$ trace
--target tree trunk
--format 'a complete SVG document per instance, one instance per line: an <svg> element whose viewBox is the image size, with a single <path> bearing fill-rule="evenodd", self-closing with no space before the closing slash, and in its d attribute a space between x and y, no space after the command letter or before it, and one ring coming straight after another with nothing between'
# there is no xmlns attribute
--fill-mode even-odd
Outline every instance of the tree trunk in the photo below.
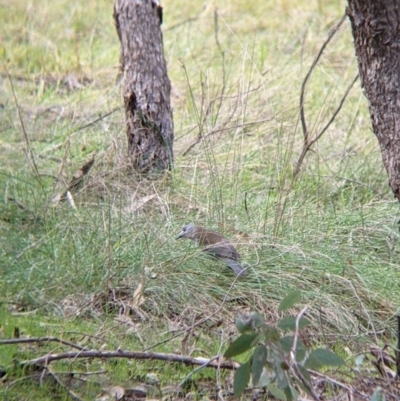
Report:
<svg viewBox="0 0 400 401"><path fill-rule="evenodd" d="M123 92L126 115L126 125L128 140L128 153L136 170L143 173L160 171L173 168L173 120L170 99L171 85L167 73L166 64L163 52L162 34L160 27L162 20L162 9L155 0L115 0L114 11L117 32L121 43L122 53L121 57L124 86Z"/></svg>
<svg viewBox="0 0 400 401"><path fill-rule="evenodd" d="M389 184L396 197L400 202L400 68L400 2L396 0L348 0L347 13L350 19L363 89L368 100L373 129L379 141L384 165L387 171L389 179Z"/></svg>

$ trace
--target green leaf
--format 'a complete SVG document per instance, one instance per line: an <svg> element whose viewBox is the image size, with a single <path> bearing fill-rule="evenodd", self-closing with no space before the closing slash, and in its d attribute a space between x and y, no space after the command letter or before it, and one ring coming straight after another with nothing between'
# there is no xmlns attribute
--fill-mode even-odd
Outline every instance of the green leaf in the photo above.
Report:
<svg viewBox="0 0 400 401"><path fill-rule="evenodd" d="M265 337L266 340L272 342L278 342L280 339L280 335L278 331L275 327L269 326L266 325L263 330Z"/></svg>
<svg viewBox="0 0 400 401"><path fill-rule="evenodd" d="M234 394L236 397L242 395L247 386L250 379L250 368L249 363L247 363L242 365L237 369L235 373L233 386L234 390Z"/></svg>
<svg viewBox="0 0 400 401"><path fill-rule="evenodd" d="M265 320L263 316L260 313L256 312L252 312L251 314L251 318L253 323L253 327L255 328L259 328L265 325Z"/></svg>
<svg viewBox="0 0 400 401"><path fill-rule="evenodd" d="M276 375L277 385L278 383L279 388L283 389L288 386L288 381L285 370L281 367L285 366L285 361L282 359L276 354L274 358L274 362L275 366L274 367Z"/></svg>
<svg viewBox="0 0 400 401"><path fill-rule="evenodd" d="M289 316L279 321L278 326L281 330L286 331L295 331L296 329L296 322L297 318L292 316ZM299 328L303 328L307 326L310 323L308 319L302 317L299 321Z"/></svg>
<svg viewBox="0 0 400 401"><path fill-rule="evenodd" d="M371 401L386 401L386 398L382 388L381 387L377 387L374 391L374 392L370 400Z"/></svg>
<svg viewBox="0 0 400 401"><path fill-rule="evenodd" d="M318 357L311 352L308 356L306 362L305 361L305 366L307 369L311 369L317 371L321 369L324 365L318 358Z"/></svg>
<svg viewBox="0 0 400 401"><path fill-rule="evenodd" d="M287 399L285 393L281 390L274 384L271 384L267 386L267 390L276 398L283 401L287 401Z"/></svg>
<svg viewBox="0 0 400 401"><path fill-rule="evenodd" d="M258 386L259 382L264 366L266 362L268 353L267 348L263 345L259 345L254 351L252 359L252 369L251 367L252 374L252 378L253 386Z"/></svg>
<svg viewBox="0 0 400 401"><path fill-rule="evenodd" d="M282 348L285 353L289 353L293 344L293 336L285 336L281 338L280 339L280 343Z"/></svg>
<svg viewBox="0 0 400 401"><path fill-rule="evenodd" d="M234 341L228 348L225 352L224 355L225 358L230 358L232 357L243 353L250 349L253 345L254 340L258 337L258 333L254 333L252 334L243 334Z"/></svg>
<svg viewBox="0 0 400 401"><path fill-rule="evenodd" d="M343 359L334 353L326 349L318 348L320 349L313 350L310 355L310 357L314 358L314 357L318 359L320 363L324 366L340 366L344 364L345 363Z"/></svg>
<svg viewBox="0 0 400 401"><path fill-rule="evenodd" d="M293 344L293 336L285 336L280 339L280 343L283 351L287 354L289 353ZM307 349L301 340L297 340L296 357L296 361L302 361L305 357L307 350Z"/></svg>
<svg viewBox="0 0 400 401"><path fill-rule="evenodd" d="M266 365L262 371L261 376L259 380L259 386L261 387L265 387L267 386L276 379L276 375L274 370L272 366L267 361Z"/></svg>
<svg viewBox="0 0 400 401"><path fill-rule="evenodd" d="M292 401L297 399L297 394L295 390L292 386L288 385L288 386L284 388L284 392L288 401Z"/></svg>
<svg viewBox="0 0 400 401"><path fill-rule="evenodd" d="M285 311L291 308L297 302L301 299L301 293L299 290L295 290L288 294L281 302L279 306L278 311Z"/></svg>

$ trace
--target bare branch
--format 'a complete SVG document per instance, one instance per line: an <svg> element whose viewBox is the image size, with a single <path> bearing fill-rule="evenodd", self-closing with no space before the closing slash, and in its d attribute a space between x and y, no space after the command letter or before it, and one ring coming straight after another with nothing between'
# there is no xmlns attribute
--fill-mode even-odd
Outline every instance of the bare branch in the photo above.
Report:
<svg viewBox="0 0 400 401"><path fill-rule="evenodd" d="M303 133L304 137L304 141L307 142L309 137L309 132L308 134L306 123L304 109L304 97L306 85L323 52L330 41L347 17L345 13L341 20L337 24L330 32L327 38L321 47L320 51L319 51L303 81L301 89L300 100L300 115Z"/></svg>
<svg viewBox="0 0 400 401"><path fill-rule="evenodd" d="M72 400L77 401L83 401L79 396L65 385L58 377L49 367L47 370L47 371L50 376L57 382L57 384L65 390L71 398Z"/></svg>
<svg viewBox="0 0 400 401"><path fill-rule="evenodd" d="M200 142L217 133L230 128L228 127L227 129L227 126L232 119L236 111L237 105L235 105L228 117L219 125L210 130L207 134L202 135L197 138L195 142L194 142L183 152L183 156L187 155L188 152L195 146Z"/></svg>
<svg viewBox="0 0 400 401"><path fill-rule="evenodd" d="M144 360L158 360L183 363L189 365L197 365L230 370L236 369L240 366L237 362L223 361L220 362L218 356L218 360L199 357L195 358L173 354L155 353L145 352L125 351L121 350L113 351L85 350L86 351L74 352L74 351L50 354L37 358L21 362L22 366L42 364L48 365L50 363L54 361L66 359L91 358L120 358Z"/></svg>
<svg viewBox="0 0 400 401"><path fill-rule="evenodd" d="M165 29L164 28L164 33L165 32L176 29L177 28L185 24L196 21L200 18L196 17L192 17L194 18L189 18L173 25Z"/></svg>
<svg viewBox="0 0 400 401"><path fill-rule="evenodd" d="M332 383L333 385L341 388L347 391L348 393L348 398L349 400L353 400L354 398L353 394L356 393L363 399L368 400L370 400L370 395L366 394L358 389L356 387L347 385L326 375L316 371L309 369L308 368L309 373L313 374L311 375L317 376L321 378L325 381Z"/></svg>
<svg viewBox="0 0 400 401"><path fill-rule="evenodd" d="M294 371L296 375L302 383L307 389L315 401L320 401L320 397L316 393L312 385L303 375L298 366L296 359L296 352L299 334L299 329L300 321L302 317L305 313L309 307L304 307L299 314L296 319L296 323L294 336L292 348L290 353L292 365Z"/></svg>
<svg viewBox="0 0 400 401"><path fill-rule="evenodd" d="M347 88L344 94L341 99L337 108L330 119L321 131L317 135L314 139L310 139L307 132L307 137L303 144L303 148L298 160L295 166L293 174L294 178L298 175L302 163L307 153L311 148L313 144L317 142L322 136L333 122L343 106L344 102L359 76L358 74L357 74Z"/></svg>
<svg viewBox="0 0 400 401"><path fill-rule="evenodd" d="M291 356L294 361L296 360L295 358L297 346L298 339L299 333L299 324L300 320L302 317L306 312L308 308L309 307L304 307L300 312L296 319L295 333L294 334L293 338L293 342L291 350Z"/></svg>
<svg viewBox="0 0 400 401"><path fill-rule="evenodd" d="M123 107L118 107L116 108L115 108L111 111L103 115L101 115L90 122L84 125L78 127L74 129L71 133L72 134L84 129L85 129L93 125L111 115L117 111L121 110L122 108Z"/></svg>
<svg viewBox="0 0 400 401"><path fill-rule="evenodd" d="M0 345L16 344L29 343L53 342L56 342L80 350L88 350L88 348L83 347L77 344L72 343L68 341L64 340L54 337L42 337L38 338L18 338L12 339L0 340Z"/></svg>
<svg viewBox="0 0 400 401"><path fill-rule="evenodd" d="M228 130L230 130L252 125L259 124L270 121L273 119L271 118L266 118L266 119L245 123L240 124L231 126L226 126L229 121L225 120L222 124L212 129L207 133L198 138L191 144L188 147L182 154L184 156L188 154L197 144L211 136L223 131Z"/></svg>
<svg viewBox="0 0 400 401"><path fill-rule="evenodd" d="M354 78L353 80L347 88L337 108L328 122L325 126L314 139L309 142L309 148L317 141L318 141L323 134L329 127L332 123L341 109L350 91L359 77L358 73Z"/></svg>

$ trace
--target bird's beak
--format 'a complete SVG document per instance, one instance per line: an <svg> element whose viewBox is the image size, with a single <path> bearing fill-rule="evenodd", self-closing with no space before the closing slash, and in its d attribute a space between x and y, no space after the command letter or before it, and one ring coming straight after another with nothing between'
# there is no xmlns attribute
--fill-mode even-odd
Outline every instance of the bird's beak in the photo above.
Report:
<svg viewBox="0 0 400 401"><path fill-rule="evenodd" d="M183 237L185 233L183 232L185 231L181 231L176 238L176 240L177 240Z"/></svg>

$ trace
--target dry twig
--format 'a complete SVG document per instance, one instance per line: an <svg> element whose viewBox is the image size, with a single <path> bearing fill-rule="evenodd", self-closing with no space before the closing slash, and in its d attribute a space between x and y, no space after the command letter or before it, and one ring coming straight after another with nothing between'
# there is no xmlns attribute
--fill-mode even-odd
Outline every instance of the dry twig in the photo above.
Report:
<svg viewBox="0 0 400 401"><path fill-rule="evenodd" d="M205 365L216 369L219 368L230 370L238 369L239 364L235 362L225 361L219 361L219 356L217 362L214 357L211 359L199 357L194 358L175 354L155 353L117 350L113 351L87 350L78 352L72 351L52 354L48 354L44 356L21 362L21 366L25 366L43 364L47 365L54 361L66 359L72 360L80 358L98 358L102 359L111 358L120 358L144 360L158 360L183 363L189 365Z"/></svg>
<svg viewBox="0 0 400 401"><path fill-rule="evenodd" d="M80 397L63 383L53 371L49 368L47 368L47 371L50 376L55 380L58 385L66 391L73 401L83 401Z"/></svg>
<svg viewBox="0 0 400 401"><path fill-rule="evenodd" d="M299 314L296 319L295 334L294 332L293 343L292 348L290 353L292 366L294 371L296 375L311 395L315 401L320 401L320 397L316 393L311 383L308 382L308 381L301 372L297 363L296 358L296 352L299 335L299 327L300 321L302 317L305 313L309 307L304 307Z"/></svg>
<svg viewBox="0 0 400 401"><path fill-rule="evenodd" d="M296 177L300 171L301 165L307 153L311 148L313 144L317 142L330 126L343 106L345 100L354 84L358 78L358 73L346 90L337 108L328 122L320 132L316 135L314 139L311 139L310 134L307 127L304 108L304 99L306 87L308 81L320 58L326 47L332 38L346 19L347 15L345 14L337 24L330 32L327 38L321 47L319 51L303 81L300 94L300 117L304 140L303 144L303 148L296 164L295 165L293 176Z"/></svg>
<svg viewBox="0 0 400 401"><path fill-rule="evenodd" d="M56 342L80 350L88 350L88 349L77 344L64 340L60 339L56 337L41 337L37 338L16 338L12 339L0 340L0 345L31 343L52 342Z"/></svg>

